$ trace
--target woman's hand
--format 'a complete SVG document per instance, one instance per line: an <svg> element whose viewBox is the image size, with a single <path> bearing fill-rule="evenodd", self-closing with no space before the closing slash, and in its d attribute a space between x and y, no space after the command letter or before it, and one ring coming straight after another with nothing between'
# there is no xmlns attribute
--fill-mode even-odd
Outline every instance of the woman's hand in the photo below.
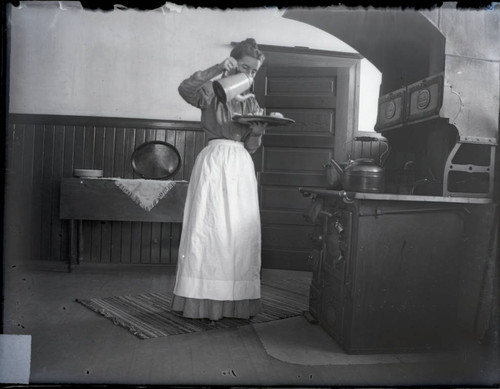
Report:
<svg viewBox="0 0 500 389"><path fill-rule="evenodd" d="M237 60L231 57L229 57L225 59L220 65L223 69L224 74L225 73L230 72L235 69L237 69L238 64Z"/></svg>
<svg viewBox="0 0 500 389"><path fill-rule="evenodd" d="M245 147L249 152L251 154L255 152L262 144L262 137L265 133L266 128L268 123L252 123L250 126L251 132L246 138L245 142Z"/></svg>
<svg viewBox="0 0 500 389"><path fill-rule="evenodd" d="M237 101L240 102L242 102L246 100L251 97L255 97L255 95L251 93L248 93L244 95L237 95L233 98Z"/></svg>
<svg viewBox="0 0 500 389"><path fill-rule="evenodd" d="M251 131L251 135L258 136L264 135L267 127L267 123L252 123L250 126Z"/></svg>
<svg viewBox="0 0 500 389"><path fill-rule="evenodd" d="M250 133L245 140L244 144L249 153L252 154L261 146L262 142L262 136L255 135L252 133Z"/></svg>

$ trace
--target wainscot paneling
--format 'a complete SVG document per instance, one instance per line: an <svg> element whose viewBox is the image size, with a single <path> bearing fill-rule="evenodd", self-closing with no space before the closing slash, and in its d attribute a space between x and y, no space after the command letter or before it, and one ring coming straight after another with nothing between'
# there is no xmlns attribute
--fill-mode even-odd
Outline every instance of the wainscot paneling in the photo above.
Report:
<svg viewBox="0 0 500 389"><path fill-rule="evenodd" d="M133 171L130 161L131 154L137 146L146 141L155 140L165 141L175 145L181 154L182 165L172 180L188 180L196 157L207 142L199 122L92 117L11 114L8 119L5 206L5 254L13 261L33 260L44 261L67 261L69 253L68 230L68 221L59 219L59 190L61 177L72 177L74 168L93 169L102 169L105 177L138 178ZM181 224L175 223L103 222L83 221L84 257L86 261L98 263L176 264Z"/></svg>

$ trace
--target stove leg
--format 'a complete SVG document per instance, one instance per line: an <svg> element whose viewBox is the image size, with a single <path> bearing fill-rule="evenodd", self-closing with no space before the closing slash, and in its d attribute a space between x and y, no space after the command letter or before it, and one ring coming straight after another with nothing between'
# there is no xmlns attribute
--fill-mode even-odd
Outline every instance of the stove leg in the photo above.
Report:
<svg viewBox="0 0 500 389"><path fill-rule="evenodd" d="M309 323L313 324L317 324L318 322L318 320L312 316L312 314L308 311L303 311L302 313L303 315Z"/></svg>

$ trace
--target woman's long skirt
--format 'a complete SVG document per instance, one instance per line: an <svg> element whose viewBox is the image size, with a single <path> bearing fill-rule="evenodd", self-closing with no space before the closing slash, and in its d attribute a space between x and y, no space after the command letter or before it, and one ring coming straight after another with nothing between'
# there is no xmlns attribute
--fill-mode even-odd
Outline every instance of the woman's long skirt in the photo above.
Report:
<svg viewBox="0 0 500 389"><path fill-rule="evenodd" d="M172 308L177 311L182 311L185 317L217 320L223 317L249 318L261 312L260 295L261 240L260 218L257 185L253 161L241 142L214 139L201 151L196 160L189 183L184 214Z"/></svg>

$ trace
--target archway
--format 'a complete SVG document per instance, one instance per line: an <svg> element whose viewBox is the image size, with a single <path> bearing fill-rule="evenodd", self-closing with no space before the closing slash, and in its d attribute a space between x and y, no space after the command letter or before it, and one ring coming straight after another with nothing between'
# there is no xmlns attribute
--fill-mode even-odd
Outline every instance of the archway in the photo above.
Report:
<svg viewBox="0 0 500 389"><path fill-rule="evenodd" d="M381 95L418 81L424 78L445 71L445 37L437 27L423 14L415 11L353 10L340 10L336 8L330 9L292 9L285 12L283 17L307 23L330 33L351 46L366 58L382 72Z"/></svg>

